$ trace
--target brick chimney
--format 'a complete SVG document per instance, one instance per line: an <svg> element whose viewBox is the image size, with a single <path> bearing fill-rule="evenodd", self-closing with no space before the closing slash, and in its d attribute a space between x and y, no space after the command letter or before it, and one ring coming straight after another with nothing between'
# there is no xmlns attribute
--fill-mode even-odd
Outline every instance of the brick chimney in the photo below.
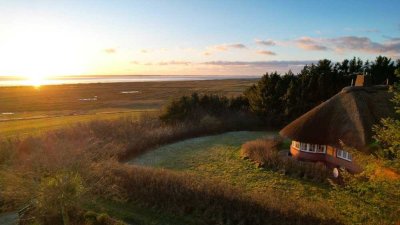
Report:
<svg viewBox="0 0 400 225"><path fill-rule="evenodd" d="M364 87L365 86L369 86L370 84L368 77L365 75L357 75L356 80L354 86Z"/></svg>

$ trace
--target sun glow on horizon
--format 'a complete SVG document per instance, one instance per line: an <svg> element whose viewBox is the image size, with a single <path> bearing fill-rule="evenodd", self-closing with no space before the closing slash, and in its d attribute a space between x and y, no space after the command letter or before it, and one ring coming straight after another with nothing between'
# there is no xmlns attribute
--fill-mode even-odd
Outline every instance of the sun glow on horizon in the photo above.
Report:
<svg viewBox="0 0 400 225"><path fill-rule="evenodd" d="M22 23L12 27L14 28L6 32L1 39L0 47L3 49L0 55L0 60L5 62L6 70L9 74L22 77L26 80L26 85L38 86L44 83L48 79L54 76L65 75L70 75L81 74L85 72L85 53L82 46L84 45L79 36L78 32L74 32L58 26L50 24L48 22L39 20L30 22Z"/></svg>

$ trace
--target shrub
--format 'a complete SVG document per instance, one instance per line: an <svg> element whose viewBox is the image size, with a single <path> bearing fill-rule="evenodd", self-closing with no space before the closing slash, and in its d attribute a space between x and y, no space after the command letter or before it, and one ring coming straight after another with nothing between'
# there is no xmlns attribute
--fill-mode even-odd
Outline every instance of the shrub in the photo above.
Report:
<svg viewBox="0 0 400 225"><path fill-rule="evenodd" d="M273 164L277 161L273 159L280 157L278 155L278 151L279 147L282 143L283 142L279 139L270 139L264 138L266 139L259 139L247 142L242 146L241 153L242 158L246 159L250 159L256 163L261 166L265 166L265 164Z"/></svg>
<svg viewBox="0 0 400 225"><path fill-rule="evenodd" d="M246 159L250 159L251 161L255 162L257 166L272 169L294 177L303 178L313 180L319 182L325 182L329 175L329 171L323 163L302 162L279 154L279 148L283 141L279 139L264 139L259 139L247 142L242 145L241 154L242 158Z"/></svg>

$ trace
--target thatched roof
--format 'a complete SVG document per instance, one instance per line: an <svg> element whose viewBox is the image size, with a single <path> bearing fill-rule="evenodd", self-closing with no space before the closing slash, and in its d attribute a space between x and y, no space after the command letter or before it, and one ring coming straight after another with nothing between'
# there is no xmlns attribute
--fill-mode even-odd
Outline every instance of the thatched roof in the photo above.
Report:
<svg viewBox="0 0 400 225"><path fill-rule="evenodd" d="M388 86L373 86L369 87L347 87L331 98L317 106L292 122L281 130L280 134L291 139L307 143L323 144L341 147L341 142L346 145L361 149L371 142L373 133L372 128L373 125L379 123L380 119L386 117L394 115L394 111L393 106L390 100L393 96L388 91Z"/></svg>

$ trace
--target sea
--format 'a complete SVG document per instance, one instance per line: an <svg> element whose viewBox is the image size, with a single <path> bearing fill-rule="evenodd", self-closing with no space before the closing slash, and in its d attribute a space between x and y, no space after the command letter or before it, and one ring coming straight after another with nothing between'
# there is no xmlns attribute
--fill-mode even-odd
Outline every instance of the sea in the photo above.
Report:
<svg viewBox="0 0 400 225"><path fill-rule="evenodd" d="M92 75L90 76L56 76L44 79L45 80L37 81L33 84L46 85L76 84L85 83L109 83L132 82L149 82L172 81L185 81L208 80L214 80L237 79L257 79L261 77L260 75L193 75ZM0 86L32 86L33 82L24 78L20 77L12 76L0 76Z"/></svg>

